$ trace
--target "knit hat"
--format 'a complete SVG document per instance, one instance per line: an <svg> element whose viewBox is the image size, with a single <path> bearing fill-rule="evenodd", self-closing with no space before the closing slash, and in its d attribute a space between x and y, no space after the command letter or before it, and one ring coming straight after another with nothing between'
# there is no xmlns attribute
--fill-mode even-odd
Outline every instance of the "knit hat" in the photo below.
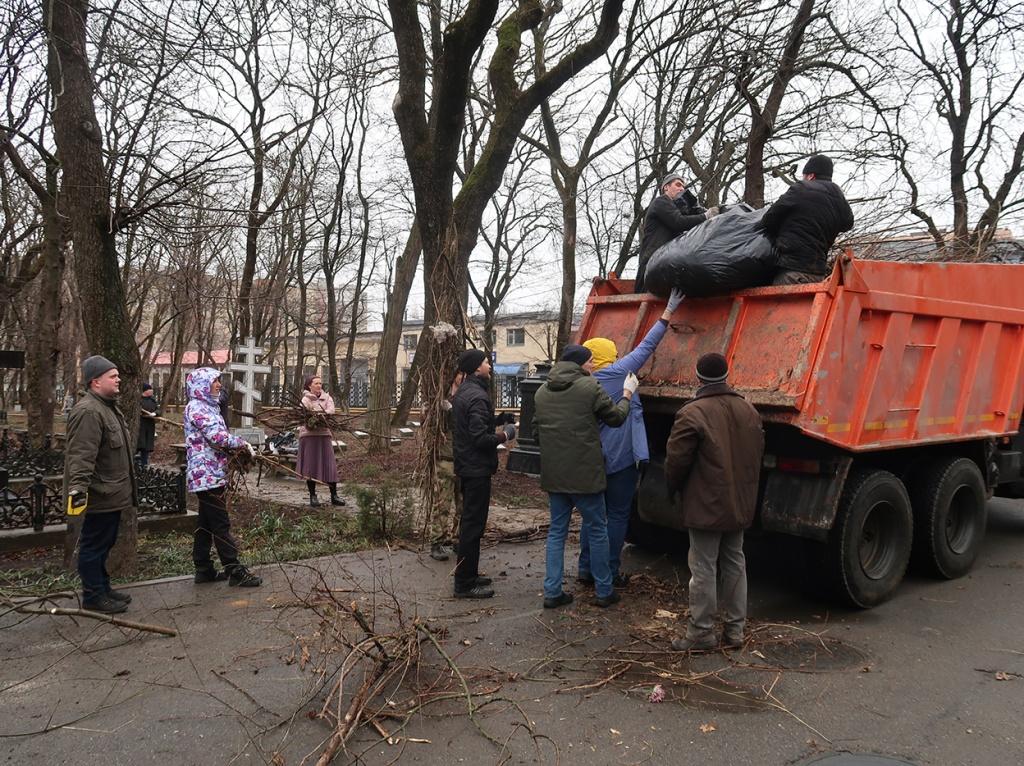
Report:
<svg viewBox="0 0 1024 766"><path fill-rule="evenodd" d="M153 390L153 386L151 384L147 383L143 383L142 386L142 391L144 392L148 391Z"/></svg>
<svg viewBox="0 0 1024 766"><path fill-rule="evenodd" d="M684 180L680 174L672 172L674 173L670 173L663 178L659 187L659 190L663 190L665 186L674 181L678 180L682 182Z"/></svg>
<svg viewBox="0 0 1024 766"><path fill-rule="evenodd" d="M591 359L592 353L590 349L582 345L574 344L570 344L564 348L560 358L561 361L573 362L581 366Z"/></svg>
<svg viewBox="0 0 1024 766"><path fill-rule="evenodd" d="M615 362L617 358L617 349L613 341L605 338L597 337L599 338L592 338L584 342L583 346L591 351L593 357L595 370L599 370Z"/></svg>
<svg viewBox="0 0 1024 766"><path fill-rule="evenodd" d="M708 353L699 358L696 365L696 373L699 380L703 383L719 383L725 381L729 371L727 362L724 356L718 353Z"/></svg>
<svg viewBox="0 0 1024 766"><path fill-rule="evenodd" d="M100 355L92 355L84 360L81 365L81 373L83 385L87 388L92 381L112 369L116 369L116 365L106 358Z"/></svg>
<svg viewBox="0 0 1024 766"><path fill-rule="evenodd" d="M810 157L804 167L803 172L804 175L813 174L818 178L827 180L831 180L833 172L833 162L827 155L818 154Z"/></svg>
<svg viewBox="0 0 1024 766"><path fill-rule="evenodd" d="M463 373L470 374L474 373L480 366L486 358L486 353L482 350L473 348L463 351L458 358L458 371Z"/></svg>

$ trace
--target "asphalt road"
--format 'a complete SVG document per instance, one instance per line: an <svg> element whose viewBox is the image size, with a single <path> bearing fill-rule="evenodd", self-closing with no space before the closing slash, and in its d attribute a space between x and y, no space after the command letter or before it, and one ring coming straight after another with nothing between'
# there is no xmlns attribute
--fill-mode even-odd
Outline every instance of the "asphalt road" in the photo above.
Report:
<svg viewBox="0 0 1024 766"><path fill-rule="evenodd" d="M430 705L389 745L367 730L350 745L365 763L470 764L522 763L601 764L794 764L834 751L884 754L915 764L1024 764L1024 612L1019 594L1024 586L1024 504L993 501L987 538L973 573L959 581L939 582L910 576L893 600L868 612L837 609L810 596L789 548L769 539L748 542L751 632L744 652L687 658L667 650L679 624L666 614L684 610L685 561L627 548L625 568L639 574L614 610L598 610L581 597L570 609L542 610L543 541L487 549L481 563L497 580L498 598L472 603L450 599L447 565L404 551L342 556L315 562L315 568L266 568L267 586L244 593L221 584L199 588L183 580L133 587L132 619L178 627L180 637L168 639L48 616L18 623L11 614L0 618L0 763L144 764L297 763L320 746L330 730L305 714L320 707L316 671L327 629L299 604L319 581L373 611L362 590L373 580L396 593L406 616L447 628L442 641L474 691L491 691L475 722L499 742L508 742L504 750L483 738L458 698ZM428 646L417 684L457 689L459 685ZM655 683L662 683L665 702L648 701ZM311 661L302 668L302 646L308 647Z"/></svg>

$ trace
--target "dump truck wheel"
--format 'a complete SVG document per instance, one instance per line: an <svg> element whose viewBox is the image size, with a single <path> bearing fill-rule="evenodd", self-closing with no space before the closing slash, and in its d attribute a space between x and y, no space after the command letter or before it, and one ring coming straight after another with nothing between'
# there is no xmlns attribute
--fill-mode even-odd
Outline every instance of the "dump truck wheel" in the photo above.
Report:
<svg viewBox="0 0 1024 766"><path fill-rule="evenodd" d="M912 557L915 568L940 578L953 579L966 574L974 564L985 531L987 516L985 482L976 462L966 458L947 458L935 462L918 473L909 487L914 517L914 539Z"/></svg>
<svg viewBox="0 0 1024 766"><path fill-rule="evenodd" d="M880 604L892 596L904 576L910 558L913 529L913 520L910 500L904 484L891 472L880 470L860 470L852 473L846 482L835 522L825 552L824 573L840 598L856 607L867 608Z"/></svg>

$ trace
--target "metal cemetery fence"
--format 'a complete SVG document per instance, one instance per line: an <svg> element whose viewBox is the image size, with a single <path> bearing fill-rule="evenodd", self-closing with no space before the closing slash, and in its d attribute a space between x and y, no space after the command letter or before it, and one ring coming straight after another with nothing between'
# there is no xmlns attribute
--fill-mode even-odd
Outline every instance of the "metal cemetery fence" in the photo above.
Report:
<svg viewBox="0 0 1024 766"><path fill-rule="evenodd" d="M31 528L42 532L45 525L64 524L66 519L63 492L63 452L52 448L48 436L42 449L32 449L25 435L4 429L0 438L0 530ZM184 466L176 470L151 466L141 467L136 466L136 475L140 515L182 514L186 512L186 496Z"/></svg>

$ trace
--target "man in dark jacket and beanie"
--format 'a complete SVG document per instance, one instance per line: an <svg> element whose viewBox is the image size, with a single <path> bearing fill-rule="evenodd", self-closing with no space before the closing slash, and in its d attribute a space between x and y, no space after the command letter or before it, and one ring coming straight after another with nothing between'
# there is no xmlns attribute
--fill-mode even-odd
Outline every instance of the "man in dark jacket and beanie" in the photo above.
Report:
<svg viewBox="0 0 1024 766"><path fill-rule="evenodd" d="M572 344L565 347L561 357L535 395L534 432L539 440L541 461L541 488L548 493L551 520L546 546L546 573L544 583L544 608L554 608L573 602L572 594L562 591L565 543L573 507L579 510L590 549L590 572L594 580L596 595L595 604L601 607L611 606L621 600L614 588L609 562L609 543L604 492L607 482L599 428L600 422L615 427L622 425L628 417L631 399L638 386L637 376L631 372L626 375L621 399L616 403L592 375L593 367L592 351L584 346Z"/></svg>
<svg viewBox="0 0 1024 766"><path fill-rule="evenodd" d="M819 282L828 274L827 256L839 233L851 230L854 223L853 213L840 188L832 181L833 161L825 155L813 155L805 164L802 180L792 185L768 210L761 219L760 226L773 243L777 258L778 271L773 281L773 285L789 285Z"/></svg>
<svg viewBox="0 0 1024 766"><path fill-rule="evenodd" d="M117 366L103 356L93 355L82 361L81 375L86 391L73 408L68 418L64 481L68 513L74 515L85 514L79 541L78 569L83 589L83 608L110 614L124 612L131 596L111 588L106 563L110 552L116 541L121 513L138 504L129 434L122 413L116 404L120 381Z"/></svg>
<svg viewBox="0 0 1024 766"><path fill-rule="evenodd" d="M453 452L454 470L460 482L463 502L460 520L456 567L454 574L454 595L458 598L488 598L494 595L490 579L479 575L480 542L487 522L491 489L491 478L498 468L497 446L515 438L516 428L507 424L500 433L495 433L494 412L489 389L491 368L485 352L477 349L470 349L460 354L457 368L465 377L452 399Z"/></svg>
<svg viewBox="0 0 1024 766"><path fill-rule="evenodd" d="M681 234L694 228L719 213L719 208L715 207L706 210L700 206L695 196L687 188L681 176L676 173L671 173L663 179L659 188L659 194L652 202L645 213L639 256L639 262L634 291L638 293L643 291L647 264L655 251L668 242Z"/></svg>
<svg viewBox="0 0 1024 766"><path fill-rule="evenodd" d="M721 605L724 621L723 647L742 647L747 605L743 531L753 523L765 437L759 412L727 384L728 365L721 353L704 354L697 362L696 371L700 385L693 400L679 409L667 444L666 477L690 539L688 563L691 574L689 589L690 606L686 637L672 641L673 648L679 651L714 649L718 644L712 619Z"/></svg>
<svg viewBox="0 0 1024 766"><path fill-rule="evenodd" d="M142 394L140 402L140 422L136 445L136 454L138 466L147 466L149 462L149 456L155 447L155 433L156 419L159 415L159 409L154 394L153 386L145 382L142 387Z"/></svg>

